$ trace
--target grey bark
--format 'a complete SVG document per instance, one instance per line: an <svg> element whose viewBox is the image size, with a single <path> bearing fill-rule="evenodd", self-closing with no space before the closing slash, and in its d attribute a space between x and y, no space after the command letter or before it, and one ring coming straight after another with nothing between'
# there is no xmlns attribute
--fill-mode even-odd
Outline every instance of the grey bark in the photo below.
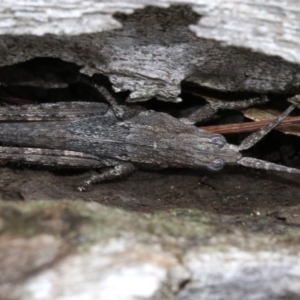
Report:
<svg viewBox="0 0 300 300"><path fill-rule="evenodd" d="M202 299L223 299L224 295L231 299L300 299L299 238L298 223L283 236L252 234L230 227L214 226L213 217L203 217L199 211L170 212L159 216L128 213L95 204L70 201L61 203L28 201L16 203L1 201L0 231L4 233L0 238L0 299L63 299L77 297L83 299L114 299L122 297L128 299ZM149 7L154 1L94 1L56 0L50 1L13 1L5 0L0 2L0 66L11 65L37 57L55 57L82 66L81 72L89 75L101 73L109 77L116 91L130 90L130 101L143 101L155 96L164 101L179 101L182 81L222 91L293 94L300 93L299 42L300 14L298 1L221 1L192 1L160 0L155 2L158 7ZM25 193L32 194L37 186L35 181ZM296 208L289 207L291 216L297 220ZM38 177L41 186L49 184ZM132 201L131 193L123 202ZM1 172L1 181L9 180ZM168 7L177 3L184 6ZM122 13L113 17L116 12Z"/></svg>
<svg viewBox="0 0 300 300"><path fill-rule="evenodd" d="M299 299L300 291L300 259L297 230L290 230L289 234L268 239L268 235L245 233L239 229L224 229L221 224L216 224L213 216L209 217L198 211L186 210L173 210L150 215L143 215L107 207L93 202L65 201L61 203L53 201L28 201L25 206L20 202L13 203L5 202L0 203L0 210L4 236L0 237L0 263L1 267L0 286L0 299L36 299L51 300L82 299L93 300L120 299L135 300L139 299L160 300L206 299L210 300L223 299L245 299L249 300L262 299ZM13 224L22 225L22 230L18 230ZM12 214L17 214L19 220L13 220Z"/></svg>
<svg viewBox="0 0 300 300"><path fill-rule="evenodd" d="M190 27L198 36L225 42L225 44L246 47L268 54L278 55L291 62L299 62L298 50L300 46L299 36L300 30L300 19L299 2L295 0L281 1L267 1L257 0L253 1L213 0L215 1L194 0L184 1L170 0L148 1L150 0L104 1L87 0L83 2L78 0L68 1L40 1L38 6L35 1L19 3L8 0L3 0L0 5L0 16L2 20L0 28L0 34L27 34L42 35L47 33L56 34L77 34L90 33L121 28L121 23L111 16L117 12L129 14L138 9L144 8L148 5L153 5L165 7L177 4L187 4L202 17L196 25Z"/></svg>
<svg viewBox="0 0 300 300"><path fill-rule="evenodd" d="M155 4L165 6L169 4L189 4L191 5L167 8L147 7L130 15L119 15L112 19L111 14L117 11L123 13L131 13L134 9L141 8L150 2L133 1L121 3L88 1L81 5L76 2L54 2L50 5L42 2L39 6L32 4L12 6L10 0L0 3L2 22L0 42L0 65L9 65L37 57L57 57L82 66L82 72L89 75L100 73L109 76L115 91L131 90L129 101L145 101L155 96L164 101L180 101L178 96L181 91L181 81L191 82L201 86L223 91L243 91L261 93L299 93L299 82L300 74L298 57L285 57L288 51L298 52L299 48L296 37L299 32L299 25L296 8L279 7L279 0L272 5L267 5L258 0L256 6L248 5L241 15L242 3L238 5L233 1L224 2L214 1L208 5L201 1L180 2L162 1ZM257 39L262 40L257 33L256 22L262 19L268 13L265 24L269 24L269 18L282 20L282 25L287 31L282 32L283 37L291 37L283 45L280 35L276 34L277 23L267 28L264 40L268 41L274 37L269 47L262 43L259 49L257 45ZM273 55L279 55L293 63L286 62L282 58L262 55L246 49L231 47L223 47L216 39L234 36L226 42L232 45L252 48ZM208 21L219 20L227 12L226 18L236 22L234 26L227 26L220 30L216 26L208 27ZM120 28L122 23L122 29L100 33L98 31ZM235 30L241 30L240 39L236 38ZM197 38L190 28L200 36L210 39ZM190 7L202 15L199 24L199 15L193 12ZM252 31L244 23L250 23ZM39 36L46 33L56 34ZM279 8L273 9L276 3ZM256 13L260 10L261 14Z"/></svg>

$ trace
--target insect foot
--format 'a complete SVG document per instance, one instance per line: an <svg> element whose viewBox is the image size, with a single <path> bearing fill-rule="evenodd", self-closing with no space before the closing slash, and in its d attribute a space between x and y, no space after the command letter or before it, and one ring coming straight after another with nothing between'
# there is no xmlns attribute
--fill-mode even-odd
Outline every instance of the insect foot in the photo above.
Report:
<svg viewBox="0 0 300 300"><path fill-rule="evenodd" d="M82 186L80 186L76 189L80 192L82 192L86 191L86 188Z"/></svg>
<svg viewBox="0 0 300 300"><path fill-rule="evenodd" d="M300 109L300 95L297 95L288 99L289 102L294 105L298 108Z"/></svg>

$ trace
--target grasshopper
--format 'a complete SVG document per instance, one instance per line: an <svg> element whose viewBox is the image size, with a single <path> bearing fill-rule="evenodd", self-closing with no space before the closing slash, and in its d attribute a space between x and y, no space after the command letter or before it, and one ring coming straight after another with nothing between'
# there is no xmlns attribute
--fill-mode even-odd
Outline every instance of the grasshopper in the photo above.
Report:
<svg viewBox="0 0 300 300"><path fill-rule="evenodd" d="M0 160L5 161L68 167L73 168L104 169L101 173L93 176L86 180L78 187L78 191L83 191L93 183L107 181L130 175L139 167L151 169L162 169L170 167L181 168L200 168L205 167L214 171L221 170L225 164L234 164L258 169L271 170L300 174L300 170L249 157L242 157L241 151L250 148L281 122L300 103L300 96L295 96L289 100L292 104L284 112L265 127L247 137L239 146L229 144L222 135L209 133L196 127L195 123L209 117L219 109L226 108L243 108L253 104L264 103L269 100L265 97L215 105L208 104L195 112L187 119L177 119L167 114L153 111L144 111L119 105L109 92L103 87L94 85L109 103L89 102L50 103L46 104L0 107L0 120L1 124L0 141L2 145L0 149Z"/></svg>

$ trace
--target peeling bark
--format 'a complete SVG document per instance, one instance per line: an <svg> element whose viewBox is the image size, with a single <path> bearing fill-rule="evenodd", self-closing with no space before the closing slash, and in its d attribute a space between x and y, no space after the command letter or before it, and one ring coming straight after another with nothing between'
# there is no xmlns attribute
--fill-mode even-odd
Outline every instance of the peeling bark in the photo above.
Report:
<svg viewBox="0 0 300 300"><path fill-rule="evenodd" d="M229 171L224 174L199 176L153 174L139 175L133 182L108 184L81 196L74 194L75 176L56 176L51 173L1 168L0 237L0 299L61 299L81 297L85 299L138 299L221 299L225 297L232 299L299 299L300 291L298 178L286 179L265 175L255 176ZM300 40L300 13L298 0L279 1L185 0L128 0L124 1L32 0L22 1L2 0L0 4L0 67L9 66L38 57L57 58L81 66L81 72L87 75L100 74L107 75L116 91L130 91L129 102L144 101L154 97L164 101L180 102L181 84L189 84L224 92L236 92L290 94L300 93ZM116 208L108 208L107 204L138 211L149 210L151 214L127 212ZM62 83L53 81L47 88L57 88ZM156 210L167 208L171 211L160 213ZM8 77L3 67L2 78Z"/></svg>
<svg viewBox="0 0 300 300"><path fill-rule="evenodd" d="M129 14L138 9L144 8L149 5L153 6L167 7L171 5L182 4L188 5L202 17L196 25L192 25L191 29L200 37L222 41L229 45L245 47L270 55L278 55L288 61L299 63L300 59L298 54L300 45L299 37L300 29L300 19L299 2L295 0L282 1L278 0L270 1L256 0L252 1L216 0L211 1L197 0L164 0L154 1L145 0L103 1L88 0L83 2L76 0L69 1L65 0L39 1L27 1L23 2L15 1L14 6L10 0L5 0L0 2L0 34L25 34L42 35L48 33L60 35L65 34L75 35L116 29L123 25L112 16L117 12Z"/></svg>
<svg viewBox="0 0 300 300"><path fill-rule="evenodd" d="M77 35L79 31L68 32L68 35L46 35L42 36L26 35L15 36L11 35L0 36L0 65L10 65L36 57L56 57L82 66L82 72L89 75L100 73L108 76L112 83L115 91L131 91L129 102L144 101L156 96L160 100L176 102L180 100L181 82L190 82L202 87L223 91L262 93L300 93L300 69L298 65L287 62L278 57L267 56L244 49L232 47L224 47L216 41L199 38L189 29L190 25L198 22L199 16L186 6L178 6L169 8L162 8L148 7L131 15L116 15L117 20L123 24L123 28L118 30ZM9 29L4 33L11 33ZM85 24L84 18L81 24ZM196 27L192 26L194 32Z"/></svg>

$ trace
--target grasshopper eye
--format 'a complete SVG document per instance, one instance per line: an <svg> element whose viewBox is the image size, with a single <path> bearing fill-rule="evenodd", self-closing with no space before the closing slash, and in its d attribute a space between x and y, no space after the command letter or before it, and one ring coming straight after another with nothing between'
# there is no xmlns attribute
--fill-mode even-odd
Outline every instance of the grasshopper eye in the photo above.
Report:
<svg viewBox="0 0 300 300"><path fill-rule="evenodd" d="M217 134L215 136L214 134L211 138L211 142L215 145L216 145L221 148L227 143L227 142L224 136Z"/></svg>
<svg viewBox="0 0 300 300"><path fill-rule="evenodd" d="M216 159L214 160L208 164L206 165L207 169L211 170L212 171L218 171L222 169L225 163L224 162L222 159Z"/></svg>

